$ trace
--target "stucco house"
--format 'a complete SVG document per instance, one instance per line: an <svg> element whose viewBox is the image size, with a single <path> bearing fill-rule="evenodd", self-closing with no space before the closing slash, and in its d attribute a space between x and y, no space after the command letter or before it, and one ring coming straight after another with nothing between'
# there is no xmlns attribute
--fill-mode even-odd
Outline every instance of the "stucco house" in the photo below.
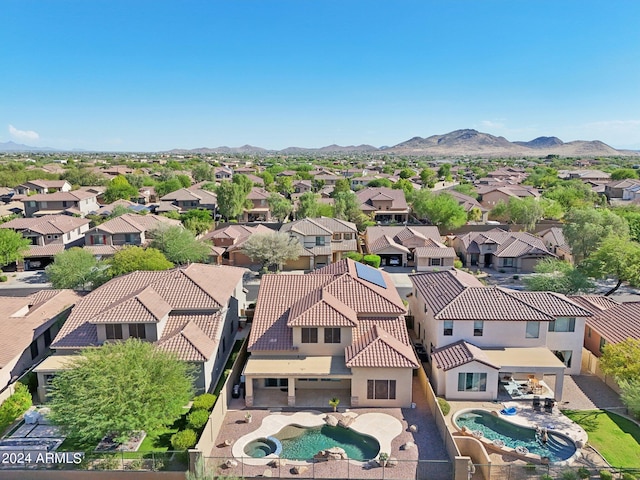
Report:
<svg viewBox="0 0 640 480"><path fill-rule="evenodd" d="M231 224L208 233L201 240L212 243L212 255L215 259L214 263L221 263L227 265L246 267L260 265L242 252L243 245L250 236L254 234L270 234L275 231L261 224L251 225Z"/></svg>
<svg viewBox="0 0 640 480"><path fill-rule="evenodd" d="M462 235L450 236L449 242L467 267L491 268L495 270L502 270L515 273L526 272L533 272L535 265L543 258L557 258L555 254L548 249L543 239L527 232L509 232L496 228L485 232L472 232Z"/></svg>
<svg viewBox="0 0 640 480"><path fill-rule="evenodd" d="M97 210L99 207L97 200L98 194L88 190L77 190L73 191L38 194L27 197L23 200L25 211L25 216L30 217L57 214L65 214L83 217L93 211Z"/></svg>
<svg viewBox="0 0 640 480"><path fill-rule="evenodd" d="M480 186L476 189L480 197L480 204L487 209L492 209L500 202L508 203L511 198L517 198L521 199L526 198L530 198L539 199L541 195L539 191L533 187L522 185L503 185Z"/></svg>
<svg viewBox="0 0 640 480"><path fill-rule="evenodd" d="M313 218L307 218L283 224L279 231L286 233L298 240L302 247L302 253L298 259L289 261L284 265L283 270L312 270L341 260L343 253L358 250L358 233L355 224L342 220L327 217Z"/></svg>
<svg viewBox="0 0 640 480"><path fill-rule="evenodd" d="M187 188L183 188L165 195L160 198L160 204L156 210L158 212L177 211L182 213L194 209L203 209L215 212L217 205L217 197L215 193L199 188L191 187Z"/></svg>
<svg viewBox="0 0 640 480"><path fill-rule="evenodd" d="M49 346L58 332L68 313L70 308L80 300L80 295L71 290L42 290L34 294L24 297L0 297L0 357L0 392L6 388L9 384L14 382L27 370L46 356L49 352Z"/></svg>
<svg viewBox="0 0 640 480"><path fill-rule="evenodd" d="M251 203L251 207L244 210L242 217L242 221L247 222L267 222L272 221L271 211L268 202L271 193L260 187L253 187L247 196L247 200Z"/></svg>
<svg viewBox="0 0 640 480"><path fill-rule="evenodd" d="M245 269L218 265L192 264L188 266L165 271L138 271L115 278L85 296L73 309L69 317L51 345L56 353L37 368L42 399L46 394L47 375L52 375L54 370L63 364L62 357L76 354L80 349L101 345L106 341L126 340L130 336L155 343L160 349L175 353L181 360L192 363L196 368L195 390L201 393L209 390L218 379L232 345L238 326L240 309L245 308L246 298L243 288Z"/></svg>
<svg viewBox="0 0 640 480"><path fill-rule="evenodd" d="M412 400L412 373L419 365L405 325L405 308L388 273L347 259L304 275L288 274L272 274L263 276L258 296L252 328L248 343L249 358L243 372L246 382L246 406L304 406L327 407L329 399L335 396L341 400L340 407L410 407Z"/></svg>
<svg viewBox="0 0 640 480"><path fill-rule="evenodd" d="M158 215L149 214L145 215L131 214L125 214L109 220L89 230L85 234L85 245L89 246L104 245L111 246L134 245L146 245L150 239L148 232L161 225L174 226L181 226L181 221Z"/></svg>
<svg viewBox="0 0 640 480"><path fill-rule="evenodd" d="M361 209L364 214L373 216L374 220L381 223L400 223L407 222L410 210L405 198L404 191L400 189L394 189L383 187L367 187L355 193L361 205Z"/></svg>
<svg viewBox="0 0 640 480"><path fill-rule="evenodd" d="M414 331L419 341L425 345L429 356L428 371L436 393L450 399L495 400L505 393L516 399L524 394L517 381L529 380L538 386L545 375L555 375L554 387L546 387L546 394L560 400L562 396L564 374L580 374L585 319L592 313L562 295L550 292L523 292L497 287L485 287L473 275L457 270L415 274L410 276L413 287L409 307L414 319Z"/></svg>
<svg viewBox="0 0 640 480"><path fill-rule="evenodd" d="M571 248L567 243L561 227L552 227L538 232L538 236L542 238L548 250L556 255L558 259L573 263L573 258Z"/></svg>
<svg viewBox="0 0 640 480"><path fill-rule="evenodd" d="M71 191L72 187L66 180L31 180L15 187L16 194L21 195L43 194L56 192L60 191L65 192Z"/></svg>

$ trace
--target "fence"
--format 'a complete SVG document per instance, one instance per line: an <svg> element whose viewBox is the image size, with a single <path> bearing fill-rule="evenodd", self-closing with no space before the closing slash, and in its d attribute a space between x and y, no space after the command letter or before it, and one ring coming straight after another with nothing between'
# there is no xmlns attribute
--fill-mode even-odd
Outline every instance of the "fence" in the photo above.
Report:
<svg viewBox="0 0 640 480"><path fill-rule="evenodd" d="M613 377L604 373L600 366L600 359L590 351L583 347L582 354L582 358L581 371L587 373L593 374L599 378L614 391L619 394L621 391L617 383Z"/></svg>
<svg viewBox="0 0 640 480"><path fill-rule="evenodd" d="M424 480L451 480L453 473L453 465L450 461L422 460L412 461L398 460L387 466L383 467L374 461L366 462L356 462L352 460L340 460L297 462L293 461L277 460L261 465L252 465L244 463L241 459L233 459L222 457L205 457L207 470L219 476L226 476L246 478L263 477L309 479L326 479L403 480L413 479ZM247 462L256 463L256 459L250 457Z"/></svg>
<svg viewBox="0 0 640 480"><path fill-rule="evenodd" d="M556 479L565 480L592 479L605 480L607 473L601 474L601 472L608 472L611 476L611 480L626 479L631 475L636 478L640 477L640 465L636 469L626 468L600 467L590 467L575 465L569 466L521 464L509 464L497 465L493 464L488 466L491 473L491 480L547 480ZM486 465L474 465L475 472L479 472ZM476 473L473 478L478 478Z"/></svg>

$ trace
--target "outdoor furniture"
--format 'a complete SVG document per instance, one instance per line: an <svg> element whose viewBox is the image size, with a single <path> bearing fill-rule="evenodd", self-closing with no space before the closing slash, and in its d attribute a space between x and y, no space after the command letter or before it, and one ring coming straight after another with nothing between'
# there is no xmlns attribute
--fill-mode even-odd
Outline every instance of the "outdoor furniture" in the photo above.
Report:
<svg viewBox="0 0 640 480"><path fill-rule="evenodd" d="M555 404L555 399L549 398L545 398L544 407L545 412L550 413L552 413L554 404Z"/></svg>
<svg viewBox="0 0 640 480"><path fill-rule="evenodd" d="M533 407L534 411L541 411L541 402L540 397L536 396L534 396L533 401Z"/></svg>
<svg viewBox="0 0 640 480"><path fill-rule="evenodd" d="M501 414L509 416L515 415L517 414L517 410L516 407L512 407L502 409L500 412Z"/></svg>

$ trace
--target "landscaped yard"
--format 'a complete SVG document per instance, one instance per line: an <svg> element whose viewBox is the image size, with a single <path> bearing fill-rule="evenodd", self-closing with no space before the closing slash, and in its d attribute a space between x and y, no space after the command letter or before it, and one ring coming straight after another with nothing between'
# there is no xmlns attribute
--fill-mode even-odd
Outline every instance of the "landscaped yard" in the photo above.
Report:
<svg viewBox="0 0 640 480"><path fill-rule="evenodd" d="M640 427L632 421L613 413L602 410L579 411L575 410L565 410L562 412L586 430L589 436L589 443L598 450L611 465L615 467L632 468L640 466Z"/></svg>

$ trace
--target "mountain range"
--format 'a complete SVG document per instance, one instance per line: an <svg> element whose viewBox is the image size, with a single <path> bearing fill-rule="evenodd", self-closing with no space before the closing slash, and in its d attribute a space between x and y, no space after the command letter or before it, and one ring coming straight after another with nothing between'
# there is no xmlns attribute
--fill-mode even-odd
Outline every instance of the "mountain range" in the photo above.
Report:
<svg viewBox="0 0 640 480"><path fill-rule="evenodd" d="M270 150L250 145L231 147L224 146L213 148L205 147L193 149L175 149L162 153L177 154L211 154L215 153L264 155L269 154L294 155L333 154L361 154L366 153L397 154L401 155L446 157L457 156L500 157L539 157L549 155L558 155L563 157L630 156L640 155L639 151L616 149L598 140L564 142L556 137L539 137L529 141L516 141L512 142L501 136L496 136L471 129L462 129L441 135L433 135L425 138L415 137L391 147L377 147L370 145L345 146L333 145L317 148L290 147L280 150ZM57 151L46 147L31 147L12 142L0 143L0 152L24 152Z"/></svg>

